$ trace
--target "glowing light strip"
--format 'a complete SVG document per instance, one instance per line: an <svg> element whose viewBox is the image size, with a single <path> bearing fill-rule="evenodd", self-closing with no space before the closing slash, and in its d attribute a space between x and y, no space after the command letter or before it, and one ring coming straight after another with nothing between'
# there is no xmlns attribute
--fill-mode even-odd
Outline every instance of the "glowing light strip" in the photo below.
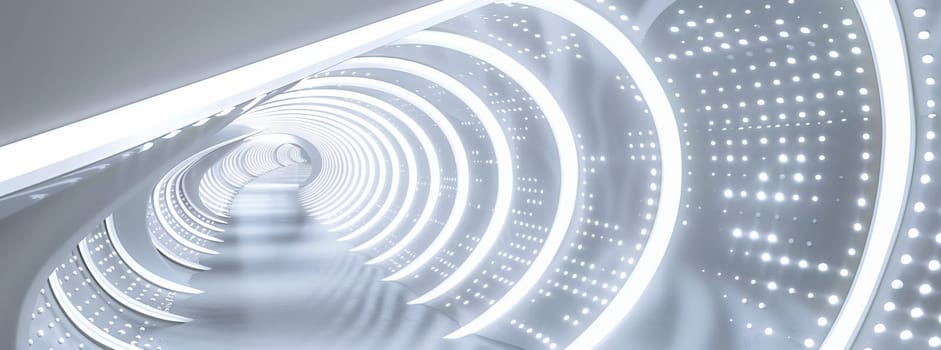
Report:
<svg viewBox="0 0 941 350"><path fill-rule="evenodd" d="M284 98L285 95L296 95L296 93L285 93L274 98L269 104L276 107L280 114L284 111L292 111L306 117L312 111L317 109L302 102L303 97L296 97ZM382 159L383 164L386 162L381 148L375 145L372 138L379 138L381 143L388 146L388 142L385 135L376 129L369 123L362 123L362 117L344 117L366 128L374 135L369 138L368 159ZM314 183L304 189L301 194L302 202L322 201L320 197L322 192L327 190L323 181L324 176L319 176ZM327 226L334 225L337 221L345 219L350 213L346 212L342 214L330 213L330 218L322 217L320 223ZM358 194L354 208L348 208L347 211L361 209L362 202L366 200L366 197L371 197L371 193L367 191L348 189ZM377 163L375 167L368 167L371 184L377 168L381 174L380 176L384 182L386 166L379 166ZM265 109L263 117L270 118L272 113L269 109Z"/></svg>
<svg viewBox="0 0 941 350"><path fill-rule="evenodd" d="M219 215L226 216L226 212L225 208L227 199L231 197L233 193L222 181L218 173L222 171L221 162L207 170L207 175L201 184L205 184L207 193L212 195L210 199L214 199L213 206L206 206Z"/></svg>
<svg viewBox="0 0 941 350"><path fill-rule="evenodd" d="M311 211L315 208L328 205L329 197L336 187L343 187L342 182L354 176L348 174L347 168L350 163L349 158L358 157L358 148L352 150L347 142L337 142L331 137L335 133L340 133L342 128L343 138L350 138L347 128L331 124L330 131L323 135L318 133L320 129L312 127L321 125L310 121L299 115L291 115L298 112L287 108L291 106L282 106L270 107L270 101L262 109L256 110L256 114L237 122L253 128L257 123L259 119L263 119L258 127L264 126L271 130L269 123L276 125L285 123L282 133L290 133L294 136L307 139L319 149L322 156L322 167L320 172L313 182L305 186L299 194L301 202L310 216L319 214ZM316 136L306 135L312 131ZM258 116L259 111L265 113ZM299 129L291 130L292 126ZM359 148L359 143L353 144ZM323 144L319 141L328 141ZM296 125L289 123L293 121Z"/></svg>
<svg viewBox="0 0 941 350"><path fill-rule="evenodd" d="M179 176L176 184L174 187L174 193L181 203L181 208L186 216L190 218L199 225L211 230L218 232L224 232L224 229L216 226L203 219L213 220L210 218L206 217L194 206L191 207L200 214L198 215L189 210L188 202L192 205L186 197L183 190L185 176ZM187 166L182 172L188 172L196 162L194 161Z"/></svg>
<svg viewBox="0 0 941 350"><path fill-rule="evenodd" d="M165 289L188 294L203 294L202 290L183 285L164 278L152 272L135 260L122 244L113 221L113 216L108 216L105 220L105 230L114 249L117 253L118 257L134 272L151 283Z"/></svg>
<svg viewBox="0 0 941 350"><path fill-rule="evenodd" d="M374 143L372 139L378 139L394 157L393 169L399 169L398 157L395 153L385 134L376 128L370 123L364 123L361 119L371 119L366 115L357 116L343 111L339 117L344 117L365 127L374 136L367 139L375 158L381 159L381 163L385 165L386 159L382 157L382 149ZM310 94L303 94L304 97L291 97L280 100L274 104L279 105L290 103L298 114L311 113L301 109L321 110L315 103L325 103L342 107L351 107L355 109L363 110L364 108L352 103L320 98L314 98L306 97ZM321 221L322 225L333 225L336 221L344 219L352 215L351 211L358 213L357 218L366 215L367 210L363 210L363 202L372 197L372 203L365 208L372 208L375 202L379 199L380 195L366 191L354 191L359 192L359 196L355 202L350 205L346 212ZM379 182L374 186L377 190L385 188L387 181L386 166L378 164L379 160L373 160L377 163L375 167L370 167L370 184L375 181L374 177L377 167L379 174ZM270 111L266 110L265 118L270 118ZM358 222L359 219L355 218L346 222ZM296 92L285 94L294 96ZM336 113L342 111L331 109ZM301 107L294 104L303 104Z"/></svg>
<svg viewBox="0 0 941 350"><path fill-rule="evenodd" d="M153 195L153 203L152 208L157 219L166 233L172 238L182 245L188 248L201 253L213 255L217 255L218 252L208 248L196 244L181 236L174 230L169 222L164 218L159 205L160 192L162 187L159 182L154 188Z"/></svg>
<svg viewBox="0 0 941 350"><path fill-rule="evenodd" d="M335 187L342 177L346 176L348 170L345 165L347 162L348 146L344 144L329 143L328 145L324 145L321 152L323 159L321 172L312 184L302 189L299 194L302 204L307 211L309 206L315 204L322 199L331 188ZM308 212L308 215L313 215L313 213Z"/></svg>
<svg viewBox="0 0 941 350"><path fill-rule="evenodd" d="M378 147L374 142L375 136L361 124L357 118L341 118L321 116L337 123L347 129L349 144L353 145L354 157L347 160L353 165L347 169L353 176L355 182L351 185L334 188L332 197L326 197L326 202L310 207L310 211L323 218L334 217L344 208L352 204L357 197L357 192L361 192L374 176L375 167L370 167L375 161L372 150Z"/></svg>
<svg viewBox="0 0 941 350"><path fill-rule="evenodd" d="M216 166L208 168L206 173L201 180L199 186L201 199L206 206L206 208L218 216L223 217L227 217L224 208L225 204L224 195L213 171Z"/></svg>
<svg viewBox="0 0 941 350"><path fill-rule="evenodd" d="M396 197L400 183L401 164L398 151L388 139L385 134L380 133L379 141L387 152L391 164L389 173L391 173L391 181L387 180L387 172L385 166L380 166L380 179L381 185L380 189L385 190L387 184L389 188L389 195L383 196L378 194L374 195L369 194L369 200L364 209L359 211L351 218L340 223L336 226L330 227L329 230L333 232L344 230L362 221L364 217L370 214L372 208L375 208L379 200L384 198L388 201L393 201ZM399 142L405 142L403 137L392 124L387 121L377 114L361 106L349 102L345 107L355 112L360 114L361 118L366 118L374 121L388 133ZM382 206L379 210L378 214L372 215L370 221L365 224L369 225L383 215L385 209L392 205L390 204ZM336 225L335 219L326 219L323 224ZM348 117L356 117L351 114Z"/></svg>
<svg viewBox="0 0 941 350"><path fill-rule="evenodd" d="M577 147L565 114L547 88L525 67L501 51L481 42L463 36L440 32L425 31L417 33L399 42L404 44L427 45L442 47L465 53L489 63L515 81L530 95L539 106L549 124L558 149L560 172L560 195L553 223L542 247L530 266L519 280L511 286L510 290L479 316L445 337L449 339L462 337L473 333L492 323L511 310L538 282L551 263L562 244L568 231L575 210L578 191L579 167Z"/></svg>
<svg viewBox="0 0 941 350"><path fill-rule="evenodd" d="M164 200L166 207L172 218L176 220L180 227L197 237L212 242L220 243L223 242L221 239L214 237L193 228L189 226L187 222L178 214L173 206L172 195L171 189L180 173L176 173L167 178L163 185Z"/></svg>
<svg viewBox="0 0 941 350"><path fill-rule="evenodd" d="M341 143L348 151L348 155L340 158L345 163L342 167L345 174L336 178L341 182L328 186L324 184L317 196L303 201L309 214L321 218L332 215L335 209L353 199L357 190L362 190L366 183L368 176L363 175L367 172L369 163L372 157L368 147L371 143L371 137L360 125L341 118L333 118L323 116L319 117L330 121L326 122L320 119L319 123L330 125L334 133L348 142Z"/></svg>
<svg viewBox="0 0 941 350"><path fill-rule="evenodd" d="M393 152L392 147L384 133L377 129L370 123L361 122L362 118L354 118L364 126L374 135L372 139L368 139L374 164L369 167L369 177L366 181L372 186L363 191L356 191L356 198L344 211L322 219L321 223L326 226L331 226L336 225L339 221L344 220L348 221L351 216L362 217L358 215L366 215L367 209L373 206L363 206L372 197L374 204L382 194L376 192L382 191L388 184L388 157L383 148L386 147L387 152ZM382 147L376 145L373 139L376 139L384 146ZM398 169L397 154L396 159L393 169ZM312 106L308 106L303 106L312 110L317 110ZM311 113L306 111L300 113Z"/></svg>
<svg viewBox="0 0 941 350"><path fill-rule="evenodd" d="M451 86L453 94L466 103L473 113L477 115L493 144L498 170L497 199L491 219L477 246L471 253L465 261L460 264L456 270L431 290L408 303L412 304L425 303L435 299L448 292L466 279L486 257L489 251L497 241L504 225L509 212L512 199L513 177L512 158L508 143L501 127L492 113L483 101L464 85ZM297 88L302 88L323 85L348 85L355 84L355 79L342 77L312 79L299 83ZM363 96L357 99L376 106L375 98Z"/></svg>
<svg viewBox="0 0 941 350"><path fill-rule="evenodd" d="M368 51L388 42L462 14L489 3L489 0L442 0L426 6L331 37L156 96L0 147L0 164L4 164L4 171L0 173L0 196L46 180L146 142L193 123L221 109L284 86L358 54Z"/></svg>
<svg viewBox="0 0 941 350"><path fill-rule="evenodd" d="M368 117L375 121L385 130L391 134L399 146L403 148L403 154L406 160L406 176L405 181L407 188L406 196L414 196L415 189L417 182L411 180L418 174L416 162L414 155L416 152L398 128L377 113L364 107L349 103L346 108ZM384 217L384 213L389 212L394 201L390 200L384 202L378 214L373 216L366 224L357 228L352 232L340 238L341 241L356 238L367 232ZM385 102L364 94L355 93L356 100L379 107L389 114L398 119L410 119L407 115ZM395 199L398 194L400 181L397 170L393 172L394 191L386 198ZM411 206L410 202L405 201L398 212L407 212ZM334 232L344 229L346 225L329 229Z"/></svg>
<svg viewBox="0 0 941 350"><path fill-rule="evenodd" d="M429 176L429 190L424 207L413 227L413 231L422 229L431 216L437 203L438 197L437 193L440 186L440 168L438 156L436 149L426 133L413 119L394 107L377 99L371 98L360 101L379 107L402 121L410 131L418 140L425 153ZM350 251L361 251L374 246L389 237L401 224L407 216L412 204L410 196L414 196L415 191L413 187L417 187L417 172L414 181L410 180L409 187L403 206L390 223L384 229L367 241L355 247Z"/></svg>
<svg viewBox="0 0 941 350"><path fill-rule="evenodd" d="M158 252L170 260L182 266L196 270L207 271L211 270L211 268L196 262L191 261L180 256L174 253L167 247L161 242L152 236L151 237L151 241Z"/></svg>
<svg viewBox="0 0 941 350"><path fill-rule="evenodd" d="M354 99L380 108L401 121L418 140L424 151L429 170L429 189L425 204L422 211L409 232L404 236L415 235L411 232L422 229L430 218L437 204L438 197L437 193L440 186L440 167L437 152L424 130L412 119L395 107L376 98L366 95L356 95L339 93L338 97ZM410 181L405 203L390 223L377 234L365 242L353 248L352 251L361 251L369 248L381 242L390 236L406 217L411 207L409 195L415 195L412 188L416 185L417 177L415 181ZM303 84L306 87L328 86L338 81L347 78L320 78L309 80ZM336 100L338 105L349 104L340 100Z"/></svg>
<svg viewBox="0 0 941 350"><path fill-rule="evenodd" d="M438 234L432 242L419 256L416 260L407 265L410 269L400 275L403 277L413 272L422 266L434 256L447 242L453 235L466 209L469 190L469 183L470 175L466 151L459 135L449 120L433 105L416 94L405 89L389 83L365 78L345 78L347 85L377 90L400 98L416 107L431 118L443 133L451 149L457 172L457 188L455 202L450 215ZM426 219L419 220L418 224L395 245L383 253L368 261L367 264L374 264L388 260L408 246L418 235L427 223ZM387 58L355 58L335 67L330 70L354 69L370 67L377 68L407 63L409 61ZM386 278L388 280L401 274L398 272ZM440 76L436 78L449 79L446 75ZM344 96L338 91L339 97Z"/></svg>
<svg viewBox="0 0 941 350"><path fill-rule="evenodd" d="M264 119L265 125L270 124L272 117L284 114L294 116L290 119L282 117L273 120L281 121L292 120L300 125L317 121L313 125L328 124L333 128L345 130L341 136L346 142L339 142L339 144L346 145L354 144L357 151L365 154L365 158L360 160L356 166L364 171L349 171L355 173L363 173L368 171L368 177L359 177L361 181L354 185L346 185L332 186L325 188L334 191L334 196L316 200L322 202L312 206L305 205L311 201L302 197L305 208L314 215L328 217L336 216L330 211L340 211L347 207L347 211L355 210L353 206L354 200L360 199L365 200L370 193L362 193L365 186L374 183L377 170L381 166L367 166L377 162L373 153L381 152L379 146L375 144L374 139L378 137L373 132L380 132L369 123L364 123L360 117L332 108L305 105L309 110L302 110L301 107L288 104L265 110ZM342 196L343 200L335 199ZM326 225L327 221L320 222ZM340 186L340 190L334 189ZM354 139L358 141L351 143Z"/></svg>
<svg viewBox="0 0 941 350"><path fill-rule="evenodd" d="M896 239L911 181L914 155L914 115L908 58L898 10L893 0L854 0L866 30L870 43L881 95L883 142L881 172L871 228L856 276L843 305L820 349L829 350L849 349L871 305Z"/></svg>
<svg viewBox="0 0 941 350"><path fill-rule="evenodd" d="M161 320L172 322L185 323L193 320L173 313L158 309L132 298L125 294L117 287L102 273L91 259L91 255L87 243L87 239L83 239L78 245L80 257L86 266L92 278L105 292L119 303L132 310L141 314Z"/></svg>
<svg viewBox="0 0 941 350"><path fill-rule="evenodd" d="M85 317L68 299L67 294L59 281L56 268L47 279L53 296L68 319L84 334L90 339L99 344L109 349L118 350L124 350L129 349L142 350L132 344L126 343L119 339L100 329Z"/></svg>

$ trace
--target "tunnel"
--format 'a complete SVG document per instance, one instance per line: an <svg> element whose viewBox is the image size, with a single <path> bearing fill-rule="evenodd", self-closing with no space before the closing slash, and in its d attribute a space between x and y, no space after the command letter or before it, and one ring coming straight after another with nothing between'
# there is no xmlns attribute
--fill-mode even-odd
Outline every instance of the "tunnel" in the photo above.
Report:
<svg viewBox="0 0 941 350"><path fill-rule="evenodd" d="M0 7L0 106L0 323L0 349L539 349L744 350L757 349L892 350L941 348L941 193L935 125L941 3L929 0L352 0L344 1L46 4L14 2Z"/></svg>

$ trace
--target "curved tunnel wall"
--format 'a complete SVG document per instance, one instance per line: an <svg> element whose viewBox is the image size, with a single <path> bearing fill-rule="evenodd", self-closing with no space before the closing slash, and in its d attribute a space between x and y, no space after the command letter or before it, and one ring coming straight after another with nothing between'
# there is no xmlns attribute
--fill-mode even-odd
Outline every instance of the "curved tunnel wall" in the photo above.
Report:
<svg viewBox="0 0 941 350"><path fill-rule="evenodd" d="M217 144L178 163L150 189L143 230L161 255L188 270L211 272L199 259L214 254L233 197L254 178L283 167L317 167L299 189L299 201L308 215L385 275L384 281L401 283L417 294L410 304L427 304L461 323L447 338L481 335L523 348L722 348L916 349L941 347L937 235L933 198L934 36L937 6L927 1L797 1L649 2L522 0L490 4L351 59L246 104L232 125L260 133ZM95 278L88 246L118 250L103 217L68 255L39 291L27 342L48 342L37 330L49 316L38 316L55 304L78 331L104 347L149 346L145 327L167 327L190 320L171 312L176 293L197 292L167 281L146 285L162 297L116 315L138 332L110 334L105 325L85 322L63 293L72 282L62 274L73 270ZM106 275L86 295L109 295L108 305L135 303L108 291ZM199 179L188 192L180 179Z"/></svg>

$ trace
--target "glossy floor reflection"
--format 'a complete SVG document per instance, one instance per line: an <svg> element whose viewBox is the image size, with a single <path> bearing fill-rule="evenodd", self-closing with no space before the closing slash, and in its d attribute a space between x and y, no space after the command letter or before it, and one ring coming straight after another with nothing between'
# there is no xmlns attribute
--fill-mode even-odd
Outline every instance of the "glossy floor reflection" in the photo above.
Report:
<svg viewBox="0 0 941 350"><path fill-rule="evenodd" d="M302 213L296 196L297 182L306 177L307 169L294 167L268 174L245 187L234 200L231 223L223 237L225 243L214 246L221 254L201 261L214 270L194 275L190 285L205 290L204 294L179 301L173 310L192 318L193 322L163 329L151 334L164 349L496 349L513 348L481 337L472 336L457 340L445 340L441 338L458 326L456 322L433 308L405 304L416 295L401 285L379 281L383 276L380 270L364 265L367 257L348 253L348 244L336 242L334 237L323 234Z"/></svg>

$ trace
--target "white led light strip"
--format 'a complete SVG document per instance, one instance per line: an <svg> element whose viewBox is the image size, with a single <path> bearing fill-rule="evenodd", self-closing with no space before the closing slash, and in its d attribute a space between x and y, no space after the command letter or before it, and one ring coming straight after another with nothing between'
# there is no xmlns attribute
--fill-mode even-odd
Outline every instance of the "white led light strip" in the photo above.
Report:
<svg viewBox="0 0 941 350"><path fill-rule="evenodd" d="M870 44L880 88L882 111L882 159L878 190L872 222L867 242L856 276L839 314L834 321L829 333L821 344L821 350L841 350L850 348L872 302L895 242L910 185L912 167L914 156L914 111L911 98L912 92L907 54L902 27L894 0L854 0L865 27Z"/></svg>
<svg viewBox="0 0 941 350"><path fill-rule="evenodd" d="M467 104L478 117L493 143L498 167L497 201L490 222L477 246L466 260L450 275L441 283L430 291L410 302L411 304L428 302L442 295L456 286L468 277L483 260L498 238L505 223L512 199L511 189L513 182L512 162L509 147L504 134L498 122L484 102L465 86L452 84L457 80L441 85ZM312 79L301 83L298 87L345 85L356 86L360 78L335 77ZM386 103L370 96L362 95L355 99L377 106L387 105Z"/></svg>
<svg viewBox="0 0 941 350"><path fill-rule="evenodd" d="M88 320L81 312L68 298L68 293L63 288L58 277L58 268L48 276L48 281L53 297L57 302L68 319L85 335L96 343L110 349L125 349L140 350L140 348L132 344L123 341L98 328L95 324Z"/></svg>
<svg viewBox="0 0 941 350"><path fill-rule="evenodd" d="M129 296L125 294L107 278L107 276L99 270L91 256L86 238L79 242L78 246L79 250L79 254L93 280L111 297L124 306L141 314L165 321L183 323L192 321L192 319L159 309L153 307Z"/></svg>
<svg viewBox="0 0 941 350"><path fill-rule="evenodd" d="M144 279L155 285L165 289L183 293L194 294L202 294L203 291L168 280L152 272L135 260L122 244L113 221L113 216L108 216L105 220L105 229L110 241L118 256L129 268Z"/></svg>
<svg viewBox="0 0 941 350"><path fill-rule="evenodd" d="M425 99L401 87L385 82L363 78L345 78L346 83L355 85L345 85L372 89L398 97L411 104L430 117L444 135L450 147L457 170L457 187L455 201L451 214L436 237L443 245L453 233L464 213L469 190L469 167L465 149L459 135L451 123L441 112ZM415 226L392 247L367 262L367 264L374 264L385 261L397 254L416 238L423 228L427 225L428 217L419 219ZM371 66L376 63L364 58L355 58L331 69L333 70L362 68ZM326 92L338 98L351 98L351 95L338 90ZM432 243L426 251L436 246ZM430 253L437 253L439 247Z"/></svg>
<svg viewBox="0 0 941 350"><path fill-rule="evenodd" d="M322 108L318 109L313 106L302 106L311 110L304 110L299 106L290 106L286 109L279 108L266 110L264 117L265 126L269 126L276 122L290 122L298 128L318 128L328 124L344 130L345 135L339 135L343 141L335 142L339 145L347 146L351 144L358 148L367 145L370 152L362 151L367 154L366 159L359 162L356 166L348 167L350 172L369 173L363 182L354 186L344 186L333 192L342 193L343 200L332 200L348 208L325 208L326 212L318 213L312 211L311 215L332 217L338 214L328 212L332 210L339 211L343 209L350 211L355 209L353 203L357 193L363 190L367 184L374 184L378 166L368 166L377 163L373 153L379 152L379 146L375 144L373 132L379 132L369 124L350 114L341 115L346 112L330 108ZM317 209L308 205L318 205L317 203L309 204L313 199L302 198L302 203L309 212ZM353 131L353 128L366 128L365 134L361 131ZM330 198L316 201L331 202ZM316 135L314 137L320 138L325 137ZM298 131L293 134L300 136ZM361 192L359 197L365 197ZM305 132L304 136L309 136Z"/></svg>
<svg viewBox="0 0 941 350"><path fill-rule="evenodd" d="M332 112L349 120L359 122L373 132L379 133L378 129L372 127L370 123L361 123L363 119L371 120L382 126L400 142L405 142L404 136L398 133L392 125L377 114L361 106L348 102L335 101L331 99L315 99L295 96L307 96L307 94L293 92L282 95L284 100L297 105L292 108L297 109L301 108L312 109L321 108L311 104L317 101L338 104L360 115L356 116L351 113L333 108ZM383 136L378 139L389 152L393 169L400 169L398 154L393 148L384 134L376 134ZM380 198L388 198L380 212L381 213L390 208L392 200L397 195L381 196L370 196L371 200L367 207L372 209ZM341 226L345 227L360 222L361 218L367 214L369 210L362 210L351 220L346 220ZM400 170L392 171L393 177L391 193L398 193ZM306 114L312 112L301 110L291 119L300 125L310 121L304 119ZM382 215L374 215L370 220L370 225L374 224ZM383 184L385 184L385 166L379 166L383 169L382 178ZM271 116L266 112L262 116L266 118ZM284 116L274 120L284 120ZM333 227L332 231L337 231L338 227ZM281 100L275 103L286 103ZM302 203L308 200L302 198ZM306 103L301 106L301 102Z"/></svg>
<svg viewBox="0 0 941 350"><path fill-rule="evenodd" d="M398 43L441 47L464 53L480 59L492 65L520 85L540 107L550 127L558 150L560 171L560 195L553 223L542 248L525 273L510 289L507 293L481 315L454 332L445 338L459 338L480 330L505 314L524 297L539 280L551 263L563 242L575 211L578 188L579 168L577 148L572 132L565 115L553 96L537 77L521 64L499 50L481 42L459 35L440 32L423 31L403 39Z"/></svg>
<svg viewBox="0 0 941 350"><path fill-rule="evenodd" d="M659 205L650 237L634 269L617 294L595 320L569 345L569 349L586 349L596 347L631 310L647 287L658 269L671 240L679 209L682 186L682 156L680 148L679 130L668 98L654 73L638 49L619 29L597 13L575 1L567 0L521 0L512 2L541 9L560 17L579 27L597 40L610 51L631 76L645 100L653 118L660 146L661 160L661 188Z"/></svg>
<svg viewBox="0 0 941 350"><path fill-rule="evenodd" d="M312 212L322 225L328 226L339 220L347 219L355 213L363 212L363 203L370 197L378 200L379 194L373 193L373 190L380 190L386 187L387 181L387 170L385 154L375 140L379 140L385 147L391 147L386 136L377 129L370 123L364 121L362 117L357 117L338 110L332 109L343 113L335 114L320 110L307 98L294 98L281 100L274 104L263 109L262 122L267 122L276 116L279 121L288 119L284 115L291 116L290 120L298 120L299 126L303 125L304 119L316 111L342 117L366 129L368 135L364 138L368 146L367 159L364 165L368 174L364 184L372 187L366 188L360 186L352 189L346 189L349 194L348 198L334 207L333 212L321 213ZM308 136L296 130L293 132L286 129L285 131L300 137ZM301 202L308 203L311 199L302 193ZM313 211L314 207L306 207L309 211ZM307 192L306 188L303 192Z"/></svg>
<svg viewBox="0 0 941 350"><path fill-rule="evenodd" d="M379 108L400 120L406 127L418 140L421 147L425 153L426 160L429 165L430 188L424 209L421 214L416 225L421 226L423 221L427 221L433 211L438 197L436 193L440 185L440 167L438 163L438 156L434 146L423 129L409 116L397 108L381 100L366 95L362 95L355 99ZM407 216L414 200L418 178L417 167L413 165L409 167L411 173L407 184L406 197L403 205L393 218L394 219L378 233L365 242L353 248L352 251L360 251L370 248L387 238L400 226ZM343 78L322 78L305 81L304 87L328 85L336 79L345 79Z"/></svg>
<svg viewBox="0 0 941 350"><path fill-rule="evenodd" d="M332 217L320 218L320 223L326 226L336 225L341 219L347 223L358 223L369 212L368 208L374 208L377 201L384 196L375 192L384 190L388 184L388 169L399 169L398 154L390 142L386 134L375 128L371 123L362 121L368 117L361 114L359 118L344 112L341 116L346 116L349 120L357 121L369 130L383 147L372 146L377 162L374 167L379 169L370 169L370 174L377 172L379 178L372 190L358 191L358 198L346 212L337 214ZM316 102L321 101L332 102L321 98L299 97L292 96L307 96L307 94L299 94L293 91L290 98L277 101L274 105L281 106L290 106L294 112L302 117L311 110L316 110ZM267 113L263 116L267 118L271 115ZM350 103L349 106L361 107ZM301 201L305 201L304 194ZM370 144L375 143L370 139ZM363 204L368 200L368 204ZM370 180L371 183L376 180Z"/></svg>

